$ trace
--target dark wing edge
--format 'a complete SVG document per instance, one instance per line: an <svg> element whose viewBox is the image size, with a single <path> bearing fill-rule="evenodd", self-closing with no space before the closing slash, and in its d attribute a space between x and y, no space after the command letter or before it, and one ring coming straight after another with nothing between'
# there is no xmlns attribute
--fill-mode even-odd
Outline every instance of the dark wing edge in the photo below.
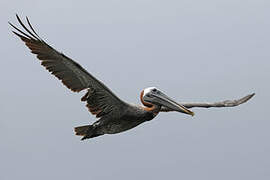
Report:
<svg viewBox="0 0 270 180"><path fill-rule="evenodd" d="M11 31L21 39L21 40L25 42L26 46L31 50L31 53L36 54L38 59L41 60L41 64L50 72L54 75L60 80L61 80L64 85L70 89L75 92L79 92L82 90L87 88L89 84L89 75L86 70L83 69L80 65L69 58L63 54L59 52L50 46L39 37L34 29L30 23L28 18L26 18L28 24L32 31L32 32L24 25L18 15L16 15L18 21L22 27L27 33L24 32L9 22L12 27L18 31Z"/></svg>
<svg viewBox="0 0 270 180"><path fill-rule="evenodd" d="M70 89L74 92L79 92L85 89L89 89L85 96L80 100L88 102L87 106L90 112L98 116L99 117L110 112L119 108L123 108L123 106L127 104L120 99L108 88L101 82L94 77L83 68L77 63L63 54L59 52L53 48L40 38L32 26L28 18L26 17L27 24L31 28L29 29L25 26L17 14L16 13L16 17L19 23L26 32L24 32L11 23L8 23L17 31L11 31L20 38L31 51L31 53L36 54L38 59L41 60L41 64L50 72L58 78L66 87Z"/></svg>
<svg viewBox="0 0 270 180"><path fill-rule="evenodd" d="M239 99L233 100L228 100L217 102L212 103L204 102L182 102L178 103L188 108L192 108L197 107L202 108L219 107L234 107L244 103L251 99L255 94L256 93L252 93ZM161 112L165 112L174 111L166 107L162 106L161 111Z"/></svg>

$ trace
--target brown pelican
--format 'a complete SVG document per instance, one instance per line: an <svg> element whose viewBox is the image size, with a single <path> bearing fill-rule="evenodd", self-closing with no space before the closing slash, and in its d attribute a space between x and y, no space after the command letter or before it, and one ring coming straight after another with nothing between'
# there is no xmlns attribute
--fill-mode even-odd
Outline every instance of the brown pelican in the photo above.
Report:
<svg viewBox="0 0 270 180"><path fill-rule="evenodd" d="M113 134L125 131L135 127L144 122L152 120L160 112L176 111L194 116L194 113L188 108L197 107L203 107L207 108L212 107L230 107L239 105L249 100L254 94L254 93L237 100L230 100L214 103L178 103L166 95L155 87L146 88L141 92L140 97L143 106L134 106L123 101L114 94L111 90L89 73L77 63L63 54L59 52L42 40L33 28L26 16L26 20L29 28L25 26L17 15L16 16L18 21L26 33L10 23L9 24L17 30L12 32L19 37L23 41L33 54L36 54L41 63L45 68L59 79L68 88L75 92L79 92L83 90L87 91L85 95L81 98L81 101L85 101L86 105L90 112L99 119L91 125L75 127L75 131L76 135L83 136L82 140L95 137L106 134Z"/></svg>

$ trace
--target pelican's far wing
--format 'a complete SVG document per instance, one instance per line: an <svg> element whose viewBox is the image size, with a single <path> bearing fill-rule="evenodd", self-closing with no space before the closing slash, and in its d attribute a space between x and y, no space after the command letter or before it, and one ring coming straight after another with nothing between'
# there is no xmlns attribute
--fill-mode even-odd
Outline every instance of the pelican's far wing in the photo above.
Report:
<svg viewBox="0 0 270 180"><path fill-rule="evenodd" d="M75 92L80 92L81 90L88 89L87 96L82 97L82 100L87 100L89 109L93 113L99 115L103 115L109 112L114 111L118 111L123 108L127 104L121 100L108 88L101 82L94 77L83 68L77 63L68 57L54 49L40 38L33 28L29 21L27 17L26 18L29 28L26 27L21 20L17 14L16 16L18 21L22 27L26 32L18 28L9 22L9 24L17 31L13 31L21 40L25 42L26 46L30 49L33 54L36 54L41 63L45 68L59 79L64 85L70 89ZM88 100L91 96L92 100ZM94 96L90 93L93 92Z"/></svg>
<svg viewBox="0 0 270 180"><path fill-rule="evenodd" d="M193 102L195 103L189 102L182 102L178 103L188 108L190 108L197 107L202 108L219 107L232 107L237 106L246 102L250 99L256 94L254 93L253 93L239 99L233 100L227 100L219 102L210 103L206 102ZM174 111L166 107L162 106L161 111L161 112L165 112Z"/></svg>

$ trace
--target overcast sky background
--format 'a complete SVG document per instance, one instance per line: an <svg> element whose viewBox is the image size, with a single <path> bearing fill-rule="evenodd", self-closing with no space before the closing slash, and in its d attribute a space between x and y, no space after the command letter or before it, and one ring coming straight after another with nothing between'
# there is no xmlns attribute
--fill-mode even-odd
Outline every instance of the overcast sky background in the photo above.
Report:
<svg viewBox="0 0 270 180"><path fill-rule="evenodd" d="M76 1L65 0L55 1L50 0L44 1L29 0L21 1L0 1L1 42L0 79L1 83L0 94L0 180L26 179L31 180L64 179L68 180L81 179L116 179L121 180L154 179L217 180L240 179L251 180L255 179L266 180L270 179L270 122L269 118L270 66L270 0L183 0L179 1L143 0L112 0ZM78 62L97 78L102 81L123 100L140 104L139 95L141 90L154 85L179 101L214 101L238 98L255 91L256 96L245 104L234 108L206 109L193 109L196 113L194 117L178 113L161 113L153 120L121 134L102 136L82 142L73 132L73 127L93 123L96 119L89 113L80 99L84 92L77 94L70 91L46 71L18 38L13 35L7 21L16 24L15 12L22 17L28 16L37 32L52 46Z"/></svg>

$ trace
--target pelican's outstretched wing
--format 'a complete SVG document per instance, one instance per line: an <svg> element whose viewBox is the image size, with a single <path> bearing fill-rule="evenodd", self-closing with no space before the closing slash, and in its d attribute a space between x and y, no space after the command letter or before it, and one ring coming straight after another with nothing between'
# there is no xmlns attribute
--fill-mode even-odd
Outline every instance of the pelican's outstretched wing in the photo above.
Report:
<svg viewBox="0 0 270 180"><path fill-rule="evenodd" d="M210 103L204 102L206 103L200 102L195 103L189 102L182 102L178 103L188 108L198 107L202 108L219 107L232 107L237 106L246 102L250 99L256 94L254 93L252 94L250 94L242 98L235 100L227 100L219 102ZM174 111L166 107L162 106L161 110L159 111L164 112L165 112Z"/></svg>
<svg viewBox="0 0 270 180"><path fill-rule="evenodd" d="M12 24L8 23L17 30L12 32L22 39L21 40L25 42L26 46L30 49L33 54L36 54L38 59L41 60L41 64L50 72L58 78L64 85L70 89L75 92L80 92L81 90L88 89L87 93L82 99L82 101L87 101L87 106L92 114L94 114L99 117L114 111L119 111L123 109L127 104L121 100L108 89L105 85L90 74L83 68L77 63L63 54L59 52L50 46L40 38L33 28L29 21L27 17L26 18L28 24L30 29L25 26L17 15L16 16L18 21L22 27L26 32L24 32Z"/></svg>

